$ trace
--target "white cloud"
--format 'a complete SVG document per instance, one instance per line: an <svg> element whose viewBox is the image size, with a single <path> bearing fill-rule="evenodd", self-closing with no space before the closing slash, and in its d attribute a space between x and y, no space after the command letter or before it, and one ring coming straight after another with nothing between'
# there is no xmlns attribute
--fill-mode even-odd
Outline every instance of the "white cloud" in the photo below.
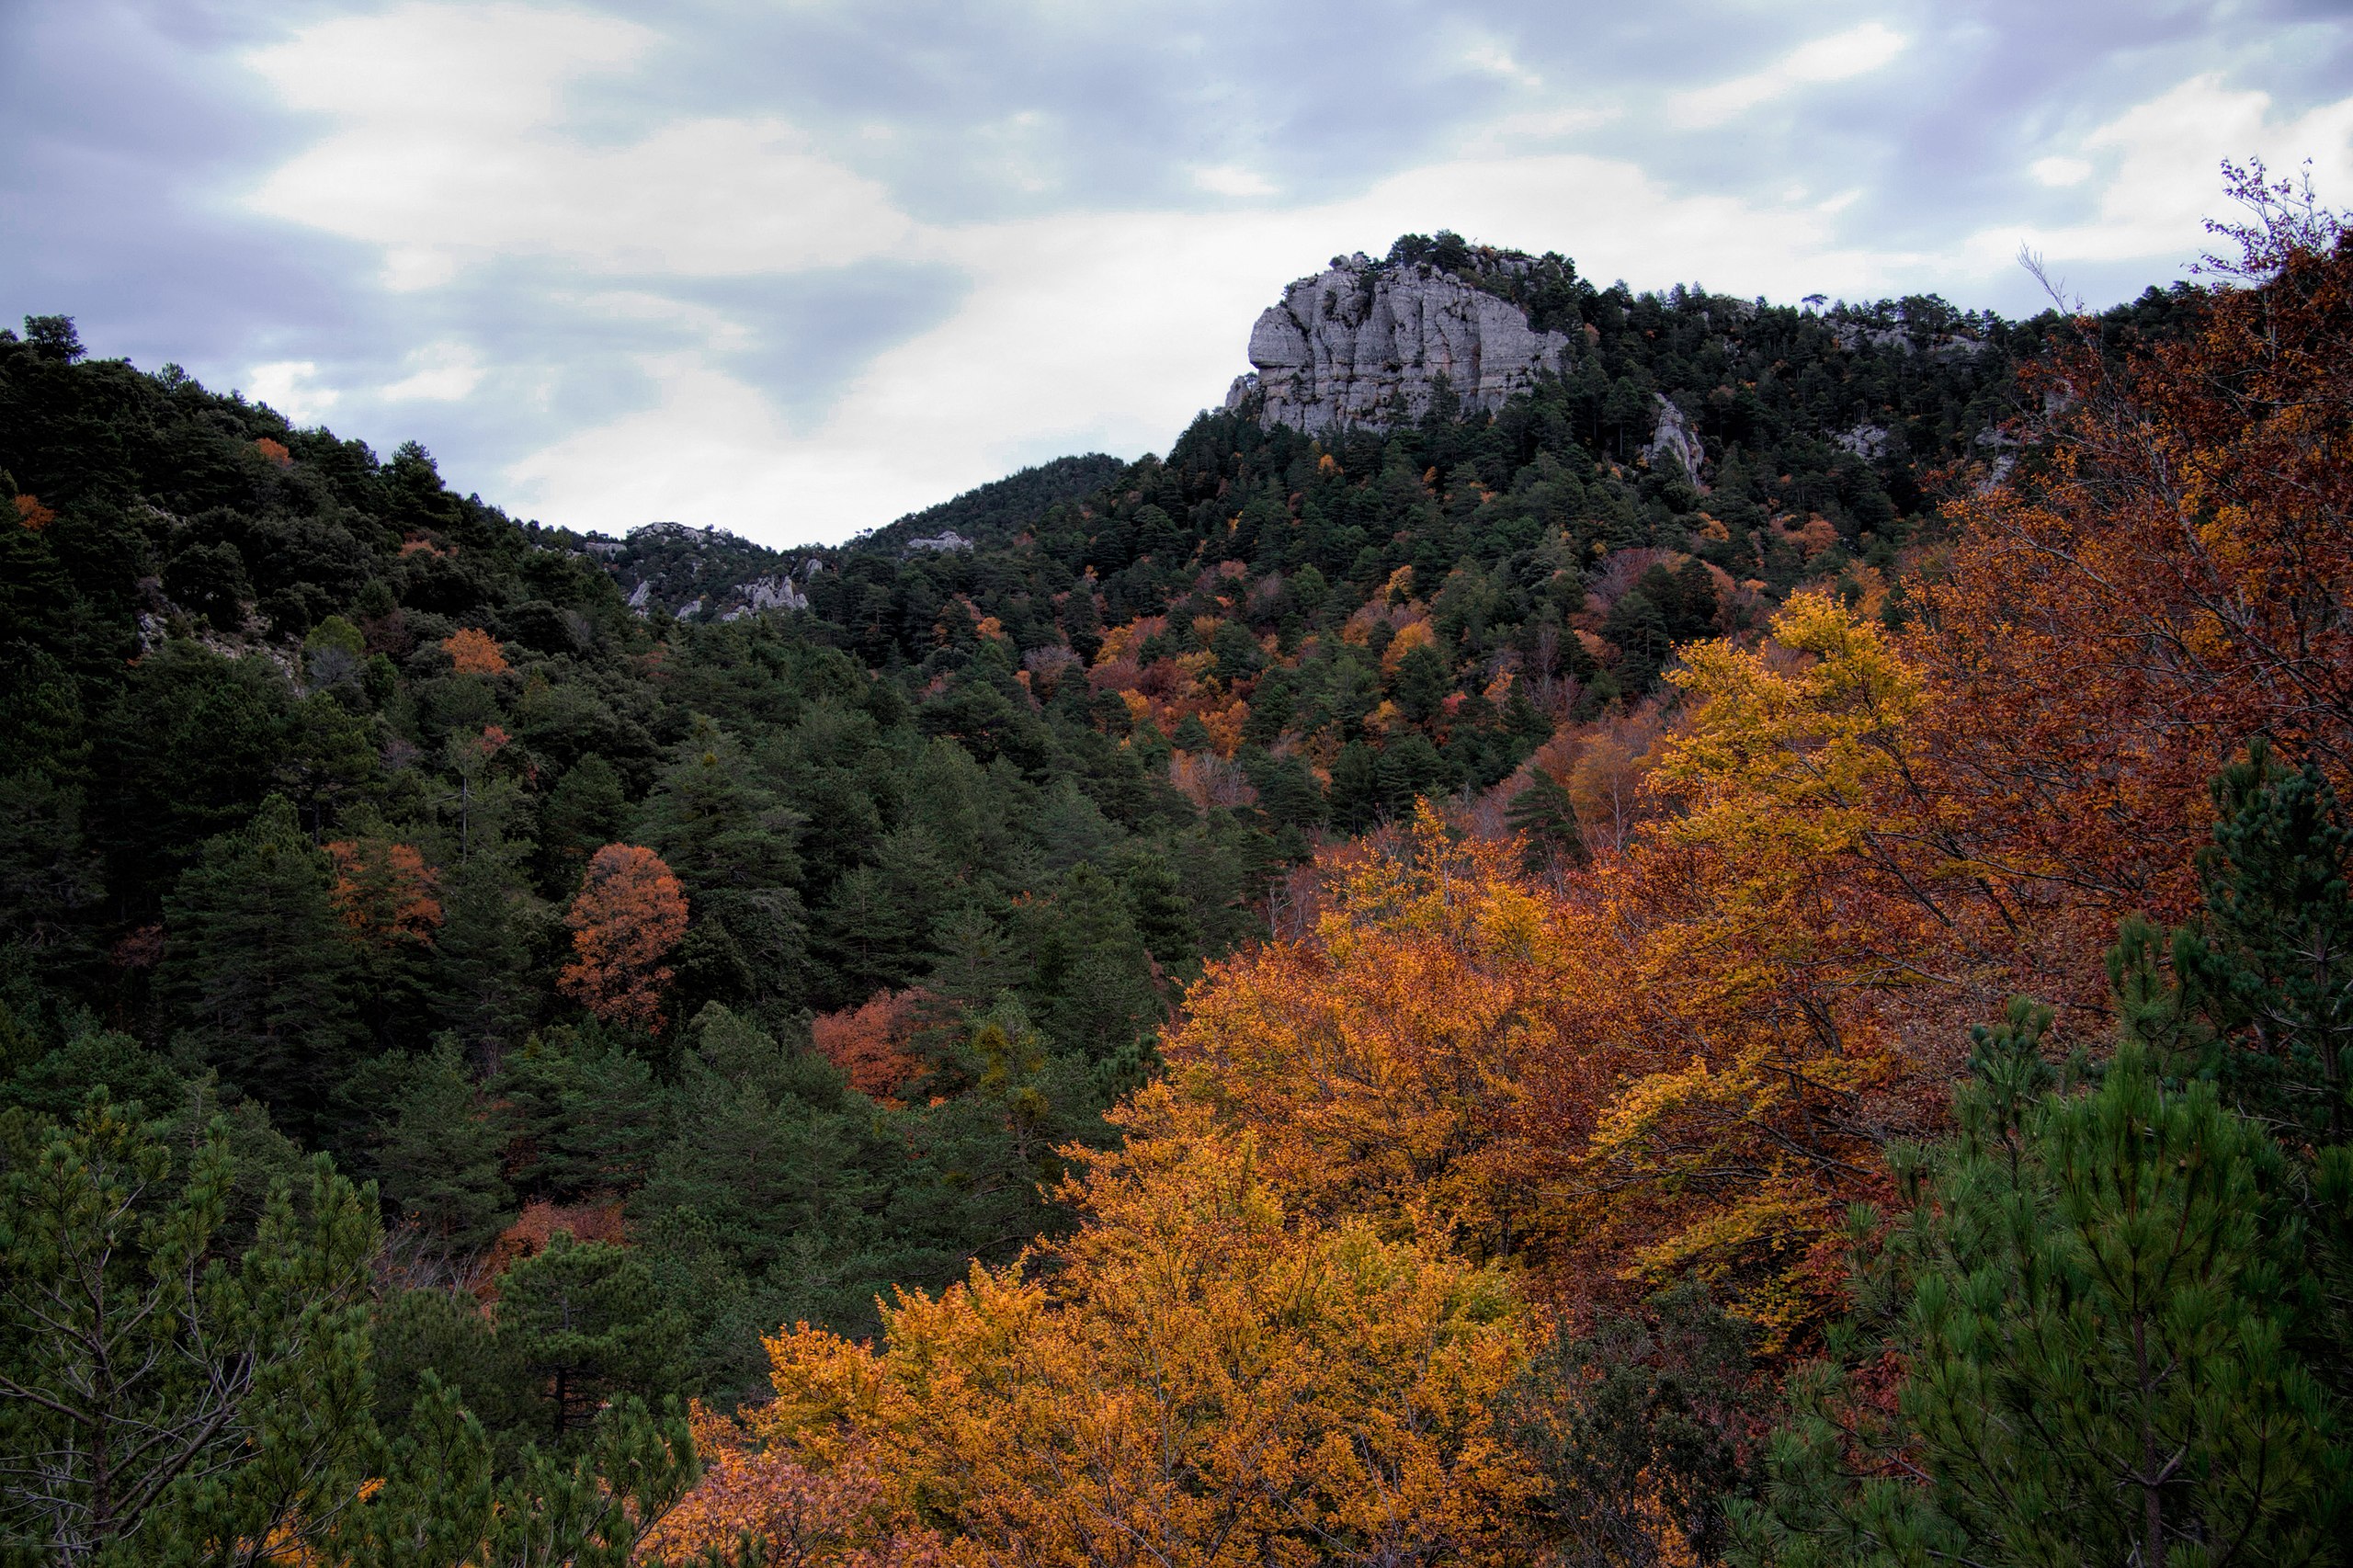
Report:
<svg viewBox="0 0 2353 1568"><path fill-rule="evenodd" d="M653 40L642 28L561 10L413 5L380 15L326 22L248 59L289 103L334 118L335 131L273 172L246 199L256 211L384 247L384 284L411 290L447 285L469 266L497 256L542 256L596 272L742 276L841 264L891 251L911 229L882 187L816 153L794 127L776 118L687 119L616 146L563 134L563 87L579 77L631 63Z"/></svg>
<svg viewBox="0 0 2353 1568"><path fill-rule="evenodd" d="M2056 263L2098 263L2172 256L2200 236L2201 221L2218 206L2220 162L2260 156L2277 172L2292 171L2309 156L2323 193L2353 190L2353 96L2284 119L2274 116L2271 96L2259 90L2230 88L2217 74L2196 76L2098 126L2081 140L2078 158L2049 157L2032 166L2038 178L2053 185L2046 167L2066 176L2090 198L2091 210L2078 222L2054 227L1990 226L1968 239L1963 253L1985 263L2015 255L2021 242Z"/></svg>
<svg viewBox="0 0 2353 1568"><path fill-rule="evenodd" d="M1048 456L1092 448L1131 454L1161 448L1242 369L1249 324L1287 282L1337 251L1381 251L1397 233L1450 228L1475 239L1573 255L1588 277L1692 281L1742 295L1872 294L1932 288L1963 297L2010 268L2019 234L1935 251L1876 251L1847 244L1839 227L1857 190L1763 179L1736 193L1674 190L1631 162L1558 150L1563 140L1624 109L1523 102L1462 139L1449 161L1396 175L1346 199L1288 208L1267 175L1238 162L1192 167L1196 189L1238 200L1212 210L1067 210L1014 221L944 225L914 222L881 187L824 155L781 118L686 118L591 139L566 119L567 93L596 74L640 65L657 41L640 28L563 10L414 6L312 29L256 61L289 98L331 117L324 138L276 170L250 199L264 211L377 246L390 288L431 290L494 258L539 257L558 270L541 301L589 321L660 323L665 347L634 361L653 392L642 409L555 438L507 467L506 501L558 522L612 529L666 516L722 525L775 542L839 538ZM2201 78L2050 153L2031 171L2048 186L2076 181L2097 216L2039 241L2054 256L2175 256L2211 200L2214 158L2259 148L2285 166L2309 150L2346 156L2353 99L2275 126L2268 99ZM870 357L818 415L797 418L734 367L759 335L725 304L672 297L664 279L775 277L878 256L954 273L963 288L949 318ZM1670 100L1682 124L1712 124L1801 88L1875 70L1906 47L1903 36L1872 23L1802 45L1759 73ZM541 379L540 407L565 366L509 364L446 340L420 353L375 398L470 403ZM1049 119L1033 111L980 128L1000 174L1039 189L1059 181ZM299 417L317 418L336 400L310 360L256 368L251 385ZM2325 189L2353 186L2324 165Z"/></svg>
<svg viewBox="0 0 2353 1568"><path fill-rule="evenodd" d="M1277 194L1279 187L1264 175L1236 165L1198 167L1193 174L1193 184L1208 194L1236 198L1260 198Z"/></svg>
<svg viewBox="0 0 2353 1568"><path fill-rule="evenodd" d="M376 13L331 19L301 29L284 41L245 54L244 63L270 82L287 107L335 118L407 129L441 122L480 131L498 125L520 131L557 118L563 88L580 76L618 69L639 60L659 41L659 35L637 25L582 11L519 4L462 5L411 3ZM483 145L478 152L494 157L500 149Z"/></svg>
<svg viewBox="0 0 2353 1568"><path fill-rule="evenodd" d="M462 402L472 395L483 378L484 369L473 348L461 343L443 342L427 346L409 356L410 374L382 388L378 395L385 401Z"/></svg>
<svg viewBox="0 0 2353 1568"><path fill-rule="evenodd" d="M660 389L653 407L556 442L510 469L518 504L532 514L582 527L625 528L660 515L718 523L775 542L837 539L1046 457L1092 448L1129 454L1160 449L1242 369L1248 325L1288 281L1337 250L1381 250L1400 232L1443 227L1535 249L1572 249L1590 275L1665 278L1701 268L1710 287L1789 296L1816 287L1859 294L1888 286L1918 258L1842 250L1821 207L1673 195L1627 163L1568 154L1454 162L1393 177L1357 197L1312 208L1073 214L926 232L915 242L920 256L954 265L972 280L963 306L945 324L880 353L815 425L792 427L755 388L693 354L664 354L641 363ZM1613 215L1605 233L1587 222L1595 210Z"/></svg>
<svg viewBox="0 0 2353 1568"><path fill-rule="evenodd" d="M1762 105L1807 86L1846 80L1870 73L1891 62L1908 43L1904 36L1875 20L1804 44L1756 73L1673 95L1667 104L1669 120L1684 129L1706 129L1723 124Z"/></svg>
<svg viewBox="0 0 2353 1568"><path fill-rule="evenodd" d="M300 427L317 424L340 400L340 392L317 383L318 366L312 360L283 360L254 365L246 374L244 391L256 401L267 404Z"/></svg>
<svg viewBox="0 0 2353 1568"><path fill-rule="evenodd" d="M1470 47L1463 55L1463 63L1472 70L1498 77L1529 88L1540 87L1543 78L1518 62L1506 47L1492 40L1482 40Z"/></svg>
<svg viewBox="0 0 2353 1568"><path fill-rule="evenodd" d="M2042 185L2052 187L2064 187L2079 184L2091 176L2095 170L2088 161L2075 157L2050 156L2036 161L2029 168L2029 173Z"/></svg>
<svg viewBox="0 0 2353 1568"><path fill-rule="evenodd" d="M1460 151L1463 155L1522 151L1547 143L1553 143L1620 119L1624 112L1621 105L1598 103L1512 113L1481 124L1463 139Z"/></svg>

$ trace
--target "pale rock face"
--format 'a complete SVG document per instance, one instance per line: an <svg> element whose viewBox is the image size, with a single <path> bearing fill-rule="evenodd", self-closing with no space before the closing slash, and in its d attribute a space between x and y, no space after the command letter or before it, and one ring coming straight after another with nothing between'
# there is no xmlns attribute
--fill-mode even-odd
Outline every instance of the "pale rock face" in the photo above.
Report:
<svg viewBox="0 0 2353 1568"><path fill-rule="evenodd" d="M1655 468L1665 457L1672 456L1682 464L1685 473L1697 485L1704 453L1700 440L1691 429L1682 410L1664 394L1654 394L1659 407L1654 435L1642 454L1643 461Z"/></svg>
<svg viewBox="0 0 2353 1568"><path fill-rule="evenodd" d="M769 610L800 610L807 608L810 602L788 573L756 579L736 585L734 592L741 597L741 602L722 613L718 619L723 622L730 622Z"/></svg>
<svg viewBox="0 0 2353 1568"><path fill-rule="evenodd" d="M1558 370L1572 341L1563 334L1535 332L1518 306L1425 266L1379 270L1360 253L1286 288L1281 301L1263 312L1251 334L1248 354L1256 373L1236 378L1225 405L1237 408L1254 390L1264 393L1262 420L1315 433L1350 426L1380 427L1394 417L1392 400L1402 391L1409 419L1428 412L1438 379L1443 375L1466 410L1495 411L1541 370Z"/></svg>
<svg viewBox="0 0 2353 1568"><path fill-rule="evenodd" d="M938 535L908 540L905 549L909 551L951 552L971 551L975 543L951 528Z"/></svg>
<svg viewBox="0 0 2353 1568"><path fill-rule="evenodd" d="M1866 460L1876 460L1885 454L1891 432L1885 427L1864 421L1833 438L1838 448Z"/></svg>

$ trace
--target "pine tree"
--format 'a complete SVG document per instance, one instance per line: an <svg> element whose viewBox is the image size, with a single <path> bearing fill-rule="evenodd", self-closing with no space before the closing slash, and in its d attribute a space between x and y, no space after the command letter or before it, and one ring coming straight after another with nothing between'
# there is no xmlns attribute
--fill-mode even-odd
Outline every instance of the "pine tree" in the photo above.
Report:
<svg viewBox="0 0 2353 1568"><path fill-rule="evenodd" d="M1454 687L1451 674L1437 650L1425 642L1407 650L1396 666L1392 688L1398 708L1412 723L1427 726L1436 717L1442 703Z"/></svg>
<svg viewBox="0 0 2353 1568"><path fill-rule="evenodd" d="M372 1195L356 1191L319 1156L299 1209L289 1185L271 1193L252 1245L239 1256L222 1256L222 1229L236 1176L227 1127L217 1120L194 1146L183 1171L150 1132L97 1096L70 1127L10 1122L0 1213L0 1553L67 1564L211 1560L203 1543L290 1532L289 1549L301 1543L365 1478L373 1434L368 1413L367 1268L380 1244Z"/></svg>
<svg viewBox="0 0 2353 1568"><path fill-rule="evenodd" d="M503 1109L506 1133L519 1154L511 1176L529 1195L570 1202L635 1187L650 1169L661 1131L662 1096L645 1056L592 1027L581 1029L561 1027L530 1036L520 1050L507 1053L491 1087Z"/></svg>
<svg viewBox="0 0 2353 1568"><path fill-rule="evenodd" d="M803 823L757 776L740 745L710 719L697 714L690 733L644 803L639 825L645 843L654 848L699 903L700 895L722 889L763 889L792 886L800 880L800 862L794 846Z"/></svg>
<svg viewBox="0 0 2353 1568"><path fill-rule="evenodd" d="M97 857L86 847L82 829L83 801L80 790L30 770L0 776L0 945L40 950L53 960L87 946L80 927L85 911L97 903L103 891Z"/></svg>
<svg viewBox="0 0 2353 1568"><path fill-rule="evenodd" d="M954 911L940 921L935 939L940 955L924 982L926 988L959 1007L972 1011L985 1010L1017 982L1024 967L996 924L979 910L968 906Z"/></svg>
<svg viewBox="0 0 2353 1568"><path fill-rule="evenodd" d="M559 1448L585 1431L606 1402L623 1393L656 1394L676 1390L685 1328L682 1315L659 1302L646 1265L627 1249L603 1242L576 1243L568 1231L558 1230L543 1251L509 1267L499 1282L499 1335L524 1372L536 1381L540 1391L541 1428Z"/></svg>
<svg viewBox="0 0 2353 1568"><path fill-rule="evenodd" d="M542 890L553 897L565 895L577 887L587 858L597 848L620 836L630 810L620 777L605 757L591 752L565 770L540 803L538 841Z"/></svg>
<svg viewBox="0 0 2353 1568"><path fill-rule="evenodd" d="M1393 817L1410 816L1418 799L1439 796L1452 788L1455 781L1446 762L1427 737L1417 733L1392 738L1379 755L1376 768L1381 805Z"/></svg>
<svg viewBox="0 0 2353 1568"><path fill-rule="evenodd" d="M2200 864L2206 898L2205 921L2175 937L2174 966L2182 977L2185 1003L2208 1014L2212 1032L2200 1069L2217 1079L2234 1107L2282 1127L2284 1136L2310 1136L2338 1144L2353 1133L2353 897L2348 897L2348 869L2353 869L2353 832L2325 776L2312 763L2293 771L2279 765L2259 739L2246 760L2226 768L2212 783L2218 820Z"/></svg>
<svg viewBox="0 0 2353 1568"><path fill-rule="evenodd" d="M1906 1365L1894 1424L1866 1426L1865 1448L1927 1483L1885 1477L1853 1485L1847 1425L1861 1412L1831 1381L1802 1383L1799 1421L1774 1441L1762 1506L1740 1509L1744 1562L1778 1564L2139 1562L2152 1567L2338 1561L2353 1515L2353 1460L2341 1407L2298 1354L2300 1321L2312 1311L2307 1229L2294 1201L2291 1163L2259 1126L2223 1106L2211 1082L2168 1083L2145 1026L2162 1015L2153 942L2128 939L2117 958L2125 1037L2093 1093L2057 1093L2040 1045L2051 1014L2019 1002L2002 1028L1976 1030L1975 1079L1958 1095L1961 1134L1913 1180L1923 1196L1881 1261L1897 1303L1890 1341Z"/></svg>
<svg viewBox="0 0 2353 1568"><path fill-rule="evenodd" d="M452 1032L475 1060L494 1065L529 1022L540 1000L530 983L531 926L545 922L545 908L531 895L504 853L479 852L446 873L441 885L444 922L436 937L432 970L433 1010L441 1027Z"/></svg>
<svg viewBox="0 0 2353 1568"><path fill-rule="evenodd" d="M290 802L273 794L244 830L210 839L166 905L163 990L200 1046L226 1077L264 1101L290 1126L315 1131L330 1091L347 1072L358 1035L349 1001L357 955L331 903L328 859L300 832Z"/></svg>
<svg viewBox="0 0 2353 1568"><path fill-rule="evenodd" d="M1343 746L1332 766L1328 799L1331 819L1335 826L1347 833L1364 832L1377 822L1383 808L1379 758L1365 743L1353 741Z"/></svg>
<svg viewBox="0 0 2353 1568"><path fill-rule="evenodd" d="M1035 980L1040 1024L1057 1042L1096 1060L1131 1044L1155 1005L1149 955L1120 884L1083 862L1067 873L1053 903L1038 913L1044 926L1037 945L1038 965Z"/></svg>
<svg viewBox="0 0 2353 1568"><path fill-rule="evenodd" d="M1135 929L1147 949L1165 967L1181 964L1199 949L1200 934L1180 883L1165 858L1157 852L1148 851L1131 857L1121 877L1134 913Z"/></svg>
<svg viewBox="0 0 2353 1568"><path fill-rule="evenodd" d="M1530 783L1513 798L1506 812L1506 826L1526 840L1525 862L1531 871L1550 863L1555 857L1581 863L1587 856L1572 799L1563 786L1541 767L1532 768Z"/></svg>
<svg viewBox="0 0 2353 1568"><path fill-rule="evenodd" d="M1198 714L1188 713L1178 723L1170 736L1171 744L1178 750L1189 753L1201 753L1215 750L1215 742Z"/></svg>
<svg viewBox="0 0 2353 1568"><path fill-rule="evenodd" d="M376 1158L381 1187L405 1220L420 1228L437 1248L464 1254L484 1247L495 1237L514 1199L501 1168L507 1140L467 1076L456 1041L445 1037L429 1053L406 1064L404 1084Z"/></svg>

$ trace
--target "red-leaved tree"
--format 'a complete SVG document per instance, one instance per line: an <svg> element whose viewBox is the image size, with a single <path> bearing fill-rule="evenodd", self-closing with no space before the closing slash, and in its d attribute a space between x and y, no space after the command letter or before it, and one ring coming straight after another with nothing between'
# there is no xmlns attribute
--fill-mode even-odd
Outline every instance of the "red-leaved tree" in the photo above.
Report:
<svg viewBox="0 0 2353 1568"><path fill-rule="evenodd" d="M603 1020L656 1032L662 1026L661 995L675 971L665 961L685 935L688 908L682 886L658 855L642 846L610 843L593 856L565 920L574 932L574 960L561 971L561 987Z"/></svg>

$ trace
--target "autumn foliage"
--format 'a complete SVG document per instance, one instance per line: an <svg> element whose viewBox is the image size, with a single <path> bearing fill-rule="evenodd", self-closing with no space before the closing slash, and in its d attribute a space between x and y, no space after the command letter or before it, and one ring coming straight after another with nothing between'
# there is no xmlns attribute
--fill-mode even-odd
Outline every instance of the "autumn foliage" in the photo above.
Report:
<svg viewBox="0 0 2353 1568"><path fill-rule="evenodd" d="M429 946L445 915L438 895L438 875L413 845L369 839L331 841L327 846L335 876L331 892L338 914L358 940L377 947Z"/></svg>
<svg viewBox="0 0 2353 1568"><path fill-rule="evenodd" d="M453 670L460 674L494 676L507 672L509 666L497 642L486 632L473 628L461 628L442 641L441 646L450 657Z"/></svg>
<svg viewBox="0 0 2353 1568"><path fill-rule="evenodd" d="M1489 1415L1546 1323L1698 1278L1771 1357L1807 1351L1846 1300L1838 1238L1854 1202L1889 1198L1888 1145L1939 1132L1967 1023L2030 989L2062 1005L2052 1046L2097 1041L2109 1023L2100 953L2124 915L2188 915L2213 811L2207 780L2256 740L2353 784L2353 245L2273 201L2245 240L2248 288L2211 291L2188 336L2121 353L2086 322L2040 371L2048 413L2014 433L2031 460L1947 509L1949 539L1897 584L1874 575L1863 603L1823 589L1792 593L1759 634L1685 644L1668 705L1608 716L1555 739L1536 760L1568 785L1591 864L1533 877L1514 844L1471 830L1495 809L1434 810L1320 858L1305 923L1207 971L1163 1046L1167 1073L1116 1113L1122 1148L1072 1151L1076 1232L937 1296L903 1293L870 1346L801 1326L768 1342L777 1397L732 1433L681 1548L718 1540L713 1516L826 1546L812 1561L892 1551L1041 1564L1529 1560L1538 1481ZM1089 679L1163 727L1218 712L1228 693L1205 654L1142 662L1142 622L1108 634ZM1349 625L1384 625L1398 660L1430 638L1404 582ZM829 1025L841 1039L888 1040L886 996ZM1222 745L1183 762L1178 782L1207 801Z"/></svg>
<svg viewBox="0 0 2353 1568"><path fill-rule="evenodd" d="M885 1310L885 1339L872 1347L802 1326L769 1341L778 1398L748 1418L760 1439L820 1476L876 1474L878 1513L942 1530L960 1561L1197 1564L1344 1556L1365 1561L1506 1561L1511 1513L1534 1484L1494 1429L1488 1405L1517 1366L1522 1319L1502 1278L1454 1258L1437 1232L1390 1237L1361 1219L1328 1222L1288 1206L1261 1171L1253 1137L1162 1085L1145 1089L1121 1115L1126 1148L1090 1156L1066 1195L1087 1219L1075 1236L1047 1250L1049 1285L1018 1268L975 1266L966 1283L936 1298L908 1292Z"/></svg>
<svg viewBox="0 0 2353 1568"><path fill-rule="evenodd" d="M923 1062L908 1049L926 1021L926 994L918 988L896 992L879 992L858 1007L819 1016L811 1022L812 1040L827 1060L845 1073L852 1089L878 1099L890 1100L905 1082L922 1070Z"/></svg>
<svg viewBox="0 0 2353 1568"><path fill-rule="evenodd" d="M881 1467L868 1453L844 1453L821 1469L795 1460L788 1444L765 1445L745 1425L696 1404L689 1417L697 1455L705 1467L702 1480L686 1500L655 1526L642 1548L645 1561L665 1563L696 1563L710 1553L738 1554L746 1540L755 1544L752 1555L733 1557L744 1568L942 1568L955 1561L937 1533L920 1527L888 1500Z"/></svg>
<svg viewBox="0 0 2353 1568"><path fill-rule="evenodd" d="M1165 1049L1175 1085L1254 1131L1268 1178L1301 1205L1397 1228L1434 1218L1469 1256L1518 1262L1544 1295L1611 1296L1696 1271L1779 1342L1801 1332L1824 1307L1835 1276L1819 1251L1871 1141L1870 1121L1904 1120L1903 1076L1870 1012L1826 983L1813 950L1791 954L1726 921L1724 904L1741 890L1703 888L1693 874L1704 858L1662 845L1606 861L1564 892L1525 880L1505 844L1457 836L1427 807L1413 824L1370 839L1334 865L1315 931L1213 969Z"/></svg>
<svg viewBox="0 0 2353 1568"><path fill-rule="evenodd" d="M539 1199L524 1205L515 1220L499 1233L479 1274L479 1290L494 1292L498 1278L511 1263L540 1254L557 1232L566 1233L578 1242L626 1244L627 1230L620 1204L608 1201L586 1201L566 1205Z"/></svg>
<svg viewBox="0 0 2353 1568"><path fill-rule="evenodd" d="M564 918L573 932L574 960L562 971L561 987L602 1019L652 1033L663 1026L662 994L674 973L665 961L685 933L688 911L682 885L652 849L611 843L592 856L580 889Z"/></svg>

